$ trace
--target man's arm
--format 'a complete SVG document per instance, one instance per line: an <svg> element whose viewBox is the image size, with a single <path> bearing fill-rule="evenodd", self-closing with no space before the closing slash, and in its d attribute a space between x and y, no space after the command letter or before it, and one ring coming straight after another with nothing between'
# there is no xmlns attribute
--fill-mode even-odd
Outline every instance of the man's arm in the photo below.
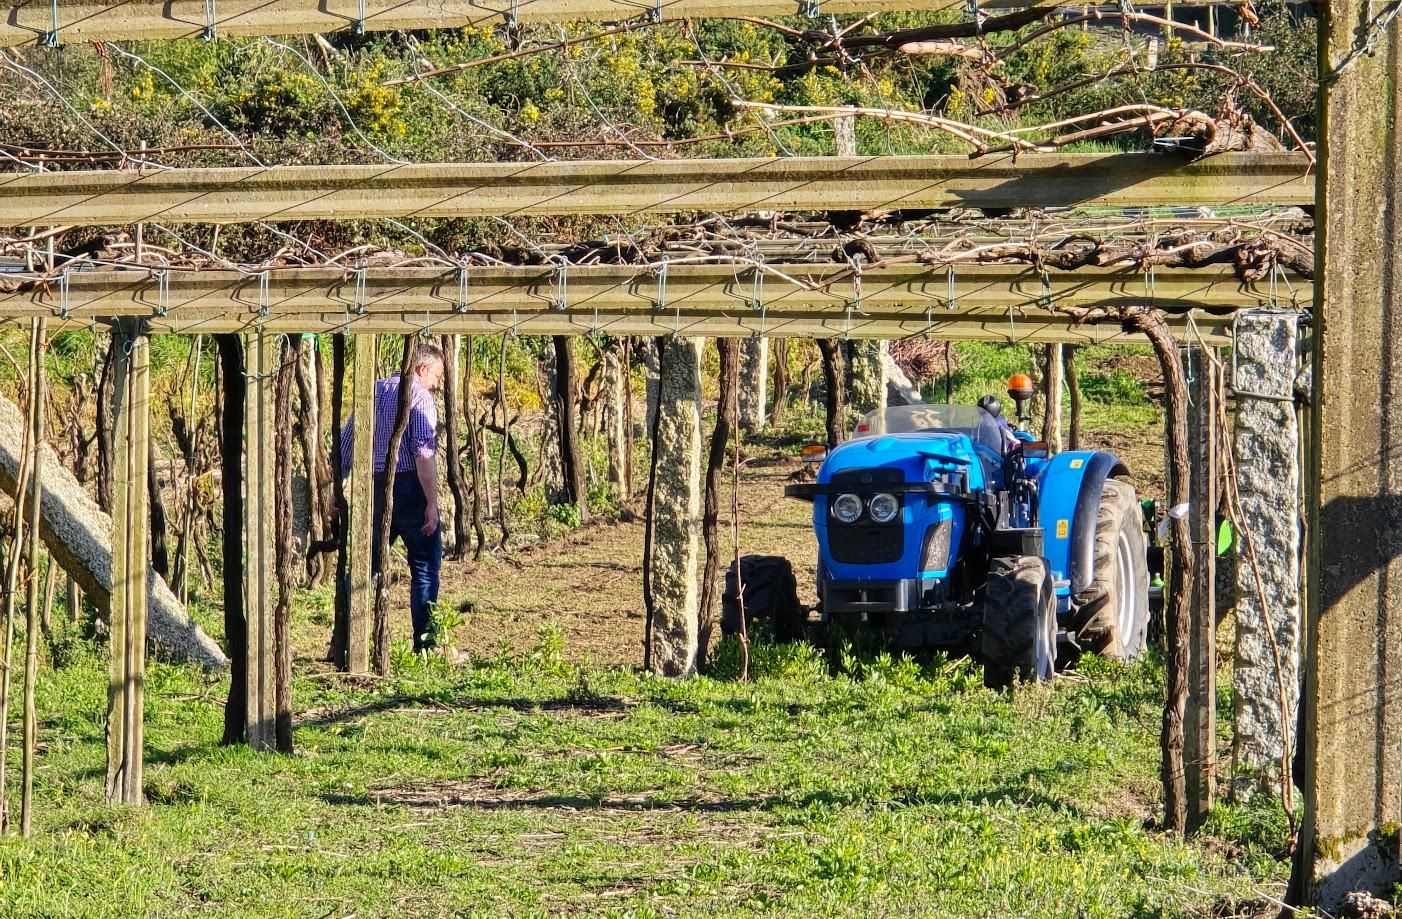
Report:
<svg viewBox="0 0 1402 919"><path fill-rule="evenodd" d="M417 478L427 500L424 522L420 532L427 536L435 532L440 524L438 502L438 481L435 455L415 454L415 463Z"/></svg>

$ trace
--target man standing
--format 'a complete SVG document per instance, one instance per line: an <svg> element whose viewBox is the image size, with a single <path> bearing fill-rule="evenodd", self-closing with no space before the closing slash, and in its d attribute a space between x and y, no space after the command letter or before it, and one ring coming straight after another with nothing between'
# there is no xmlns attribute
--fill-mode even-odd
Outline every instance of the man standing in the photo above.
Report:
<svg viewBox="0 0 1402 919"><path fill-rule="evenodd" d="M394 468L386 471L386 455L398 408L400 377L399 373L376 381L373 458L374 485L372 573L378 576L381 566L379 551L384 488L387 476L394 478L390 541L403 540L411 575L410 608L413 623L415 652L433 647L429 635L431 609L438 599L442 548L439 516L436 459L437 412L433 393L439 386L445 369L442 351L429 343L417 345L409 378L411 389L408 424L403 436ZM341 471L348 474L352 457L354 415L344 425L340 440Z"/></svg>

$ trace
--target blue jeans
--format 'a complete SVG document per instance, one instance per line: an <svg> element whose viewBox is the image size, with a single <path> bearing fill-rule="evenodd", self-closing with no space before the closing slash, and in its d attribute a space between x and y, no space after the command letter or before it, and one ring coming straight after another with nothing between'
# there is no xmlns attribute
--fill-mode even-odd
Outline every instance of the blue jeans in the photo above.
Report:
<svg viewBox="0 0 1402 919"><path fill-rule="evenodd" d="M393 491L390 544L399 538L404 544L411 575L410 592L410 608L414 632L415 651L434 646L428 635L432 607L438 601L442 552L441 525L429 536L421 532L427 507L427 499L416 475L411 472L396 475ZM379 522L383 512L383 477L377 473L374 491L374 507L372 543L372 572L378 574L380 570L379 548L380 542Z"/></svg>

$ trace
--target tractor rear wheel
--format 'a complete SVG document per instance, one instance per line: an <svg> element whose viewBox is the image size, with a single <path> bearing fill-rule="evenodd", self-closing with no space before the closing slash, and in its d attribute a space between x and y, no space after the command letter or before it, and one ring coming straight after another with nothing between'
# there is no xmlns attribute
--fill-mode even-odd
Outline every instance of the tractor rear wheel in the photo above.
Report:
<svg viewBox="0 0 1402 919"><path fill-rule="evenodd" d="M985 590L981 654L984 664L984 683L988 688L1001 688L1009 685L1020 675L1023 681L1045 682L1054 676L1056 655L1056 603L1051 572L1045 559L1034 556L995 557L991 562Z"/></svg>
<svg viewBox="0 0 1402 919"><path fill-rule="evenodd" d="M1078 643L1085 649L1115 660L1131 660L1140 656L1145 646L1149 622L1147 551L1140 506L1132 485L1116 480L1107 480L1104 484L1098 511L1094 548L1094 572L1092 584L1077 597L1078 619Z"/></svg>

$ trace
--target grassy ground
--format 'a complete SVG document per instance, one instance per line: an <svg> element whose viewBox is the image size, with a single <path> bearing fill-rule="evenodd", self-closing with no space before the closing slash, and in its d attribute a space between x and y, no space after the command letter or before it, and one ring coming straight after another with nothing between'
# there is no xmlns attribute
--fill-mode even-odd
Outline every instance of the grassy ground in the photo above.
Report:
<svg viewBox="0 0 1402 919"><path fill-rule="evenodd" d="M1187 844L1155 830L1162 671L1153 659L1126 668L1094 661L1050 686L999 695L983 689L976 664L758 647L750 684L736 682L737 648L723 644L708 676L669 682L640 674L642 524L616 521L517 545L508 557L446 567L443 599L455 645L470 653L464 666L397 653L391 679L349 681L321 663L331 616L326 592L303 595L294 617L296 757L218 748L224 687L187 668L155 663L148 685L147 810L110 810L101 804L105 670L100 651L81 639L60 640L41 676L37 830L34 840L0 839L0 916L521 916L565 914L633 916L1265 916L1283 884L1285 829L1280 810L1265 801L1219 808L1208 835ZM784 554L795 561L803 594L811 603L814 554L807 506L781 497L794 468L790 438L750 446L740 496L742 551ZM1163 449L1153 403L1138 398L1088 402L1090 441L1129 457L1145 494L1154 494ZM1110 350L1084 355L1089 391L1112 390L1141 354ZM990 392L1015 354L993 348L971 352L960 389ZM201 609L204 623L218 635L217 617ZM409 633L401 612L394 633Z"/></svg>
<svg viewBox="0 0 1402 919"><path fill-rule="evenodd" d="M1279 893L1285 830L1277 810L1265 804L1220 809L1212 836L1187 844L1155 831L1161 671L1153 660L1127 668L1095 662L1049 686L1000 695L982 689L978 666L962 661L913 661L759 647L751 684L735 682L737 648L721 646L711 675L678 682L638 675L637 524L592 527L471 570L451 569L449 597L474 604L453 638L473 655L464 667L397 654L392 679L348 681L318 663L328 622L324 595L304 596L297 613L296 757L218 748L223 687L184 667L156 664L148 688L148 809L134 813L102 807L104 668L96 650L70 641L41 680L37 835L33 841L0 840L0 916L161 916L203 912L232 916L521 916L567 914L633 916L1188 916L1265 914L1261 892ZM775 498L790 468L757 457L742 486L745 550L783 551L812 568L804 505Z"/></svg>

